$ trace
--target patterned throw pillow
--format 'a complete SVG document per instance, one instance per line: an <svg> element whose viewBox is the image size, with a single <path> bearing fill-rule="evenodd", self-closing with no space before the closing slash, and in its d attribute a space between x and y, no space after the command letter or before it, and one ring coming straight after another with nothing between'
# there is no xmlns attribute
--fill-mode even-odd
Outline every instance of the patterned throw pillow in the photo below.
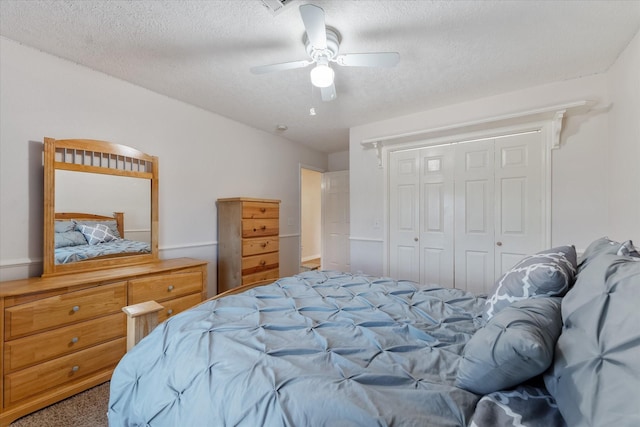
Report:
<svg viewBox="0 0 640 427"><path fill-rule="evenodd" d="M92 227L94 227L99 224L104 225L108 227L112 235L119 239L122 238L118 230L117 226L117 222L114 220L72 220L76 225L76 230L81 231L81 226L86 225Z"/></svg>
<svg viewBox="0 0 640 427"><path fill-rule="evenodd" d="M105 225L101 224L96 224L95 226L81 225L80 230L86 239L89 245L94 245L111 241L118 240L112 233L109 227Z"/></svg>
<svg viewBox="0 0 640 427"><path fill-rule="evenodd" d="M486 302L483 318L487 322L498 312L516 301L542 296L563 296L573 283L577 268L577 256L574 246L563 246L543 251L531 256L526 257L503 275L496 283Z"/></svg>

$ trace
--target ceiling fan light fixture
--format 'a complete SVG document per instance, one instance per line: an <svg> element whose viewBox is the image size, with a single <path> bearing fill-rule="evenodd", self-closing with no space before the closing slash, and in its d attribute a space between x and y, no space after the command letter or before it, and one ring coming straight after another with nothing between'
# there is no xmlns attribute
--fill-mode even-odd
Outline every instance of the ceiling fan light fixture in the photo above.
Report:
<svg viewBox="0 0 640 427"><path fill-rule="evenodd" d="M321 88L325 88L330 86L333 84L335 75L334 71L330 66L326 64L319 63L311 70L310 75L311 81L314 86Z"/></svg>

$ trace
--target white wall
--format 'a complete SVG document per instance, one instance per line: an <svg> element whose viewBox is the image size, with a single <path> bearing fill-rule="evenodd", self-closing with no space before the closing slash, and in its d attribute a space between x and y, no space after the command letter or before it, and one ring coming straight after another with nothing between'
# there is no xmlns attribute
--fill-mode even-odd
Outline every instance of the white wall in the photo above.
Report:
<svg viewBox="0 0 640 427"><path fill-rule="evenodd" d="M44 137L99 139L124 144L159 157L160 173L159 215L160 223L159 243L161 258L192 256L210 261L208 295L213 295L216 289L217 223L215 199L238 196L281 199L281 274L288 275L298 272L299 224L299 163L322 169L327 169L327 155L203 110L7 40L0 37L0 280L8 280L41 274L43 203L42 142Z"/></svg>
<svg viewBox="0 0 640 427"><path fill-rule="evenodd" d="M608 72L608 86L611 93L612 106L609 119L609 138L612 142L609 161L610 165L609 201L610 233L611 238L622 241L632 239L636 246L640 246L640 31Z"/></svg>
<svg viewBox="0 0 640 427"><path fill-rule="evenodd" d="M347 170L349 169L349 150L328 154L328 171L331 172Z"/></svg>
<svg viewBox="0 0 640 427"><path fill-rule="evenodd" d="M580 100L592 100L597 102L595 109L588 113L570 116L565 118L560 149L552 151L552 245L573 243L580 252L594 239L606 235L615 238L627 238L638 231L638 151L637 125L639 117L637 83L638 74L637 36L635 40L611 71L625 78L614 78L617 95L610 96L611 80L607 74L597 75L526 89L354 127L350 132L351 220L351 269L377 275L383 274L383 228L374 225L384 220L384 170L378 167L375 150L363 150L361 140L383 136L399 134L475 121L492 117ZM617 193L614 209L633 213L626 222L614 227L608 196L615 184L610 182L608 176L613 170L608 160L611 152L620 153L618 157L623 157L632 149L630 162L635 162L629 185L634 187L636 196L630 200ZM617 108L624 124L614 133L609 127L612 113ZM612 101L621 103L609 111L605 107ZM629 124L629 117L634 117L633 124ZM620 141L628 136L629 142ZM629 147L635 143L635 150Z"/></svg>

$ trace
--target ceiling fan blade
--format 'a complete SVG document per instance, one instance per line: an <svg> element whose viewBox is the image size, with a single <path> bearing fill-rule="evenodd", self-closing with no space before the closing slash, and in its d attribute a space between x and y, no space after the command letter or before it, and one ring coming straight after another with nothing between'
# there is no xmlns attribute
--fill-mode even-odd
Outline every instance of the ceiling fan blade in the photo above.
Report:
<svg viewBox="0 0 640 427"><path fill-rule="evenodd" d="M288 70L292 69L303 68L313 63L312 61L306 60L297 61L282 63L268 65L258 66L250 68L251 73L256 74L263 74L272 72Z"/></svg>
<svg viewBox="0 0 640 427"><path fill-rule="evenodd" d="M304 24L307 36L312 46L316 49L327 49L327 42L324 10L321 8L312 4L306 4L299 7L302 20Z"/></svg>
<svg viewBox="0 0 640 427"><path fill-rule="evenodd" d="M395 52L380 52L376 53L367 53L345 54L338 55L334 61L343 66L377 67L392 67L398 64L400 57L399 53Z"/></svg>
<svg viewBox="0 0 640 427"><path fill-rule="evenodd" d="M331 84L331 86L323 88L321 88L321 97L323 101L328 102L336 99L337 97L336 89L335 88L335 84Z"/></svg>

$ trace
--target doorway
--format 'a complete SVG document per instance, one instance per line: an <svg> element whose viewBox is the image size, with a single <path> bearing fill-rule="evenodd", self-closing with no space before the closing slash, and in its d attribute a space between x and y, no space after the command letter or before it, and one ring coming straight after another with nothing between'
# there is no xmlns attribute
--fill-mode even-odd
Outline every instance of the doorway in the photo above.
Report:
<svg viewBox="0 0 640 427"><path fill-rule="evenodd" d="M321 252L322 254L322 181L323 173L319 171L303 167L300 168L300 198L301 202L300 221L300 254L299 267L300 271L307 271L320 269L322 265Z"/></svg>

